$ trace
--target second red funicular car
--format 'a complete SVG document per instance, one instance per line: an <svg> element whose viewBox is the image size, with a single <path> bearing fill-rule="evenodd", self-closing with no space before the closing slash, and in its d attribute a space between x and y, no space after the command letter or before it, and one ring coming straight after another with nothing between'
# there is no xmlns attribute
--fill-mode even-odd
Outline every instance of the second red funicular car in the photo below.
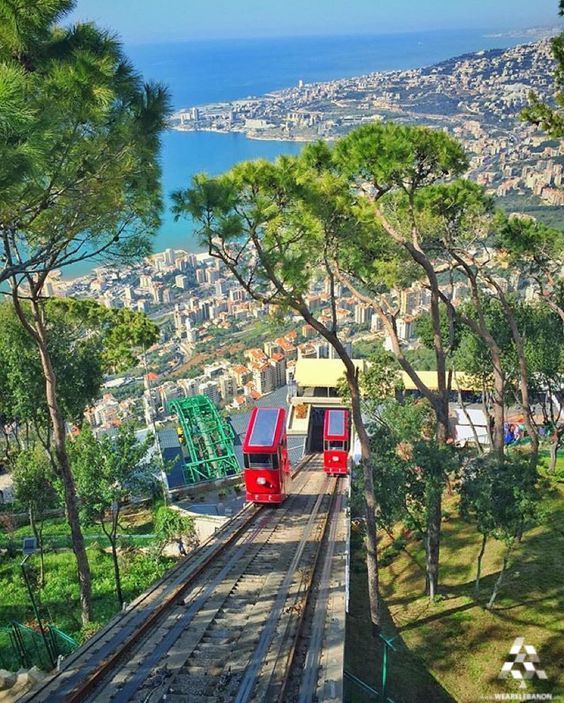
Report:
<svg viewBox="0 0 564 703"><path fill-rule="evenodd" d="M282 503L287 496L291 479L291 468L288 456L285 424L286 414L283 408L265 408L261 407L253 409L243 444L244 464L244 478L246 489L246 500L252 502L278 504Z"/></svg>
<svg viewBox="0 0 564 703"><path fill-rule="evenodd" d="M323 453L324 465L324 471L331 475L347 475L348 471L348 465L350 434L349 414L347 410L341 409L329 409L325 411L324 424L324 449Z"/></svg>

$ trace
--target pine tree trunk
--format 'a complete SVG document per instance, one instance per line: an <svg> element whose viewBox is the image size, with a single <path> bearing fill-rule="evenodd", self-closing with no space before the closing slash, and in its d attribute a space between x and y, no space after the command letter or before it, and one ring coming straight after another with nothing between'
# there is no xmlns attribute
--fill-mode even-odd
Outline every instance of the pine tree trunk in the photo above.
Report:
<svg viewBox="0 0 564 703"><path fill-rule="evenodd" d="M332 345L345 367L347 384L351 395L351 410L354 427L359 439L361 450L361 463L363 474L363 493L366 527L366 557L369 603L373 636L380 630L379 583L376 514L377 504L374 489L374 483L372 474L370 441L362 418L360 389L357 374L357 370L345 348L335 332L331 332L313 316L307 307L301 305L298 310L309 324L315 329Z"/></svg>
<svg viewBox="0 0 564 703"><path fill-rule="evenodd" d="M505 573L508 565L511 552L513 547L513 542L508 547L505 554L503 559L502 568L496 581L489 601L487 605L487 609L492 609L502 584Z"/></svg>
<svg viewBox="0 0 564 703"><path fill-rule="evenodd" d="M551 439L552 439L549 448L550 457L549 466L549 472L553 474L556 470L558 458L558 452L560 448L564 434L564 427L560 427L556 428Z"/></svg>
<svg viewBox="0 0 564 703"><path fill-rule="evenodd" d="M379 584L378 563L378 546L376 520L376 503L371 462L371 456L370 441L363 422L361 414L360 392L356 374L348 372L347 379L351 395L351 406L353 421L361 446L361 464L363 473L364 501L366 528L366 559L370 612L373 634L377 634L380 628Z"/></svg>
<svg viewBox="0 0 564 703"><path fill-rule="evenodd" d="M493 397L493 416L494 420L493 435L493 449L499 459L503 458L505 445L504 444L505 402L505 380L500 357L497 348L488 345L492 357L493 367L494 388Z"/></svg>
<svg viewBox="0 0 564 703"><path fill-rule="evenodd" d="M43 525L39 531L38 529L39 538L38 540L40 556L40 588L43 588L45 585L45 558L43 538Z"/></svg>
<svg viewBox="0 0 564 703"><path fill-rule="evenodd" d="M531 443L531 465L536 466L538 458L539 446L539 437L534 421L529 392L529 375L523 339L517 323L514 311L509 304L504 293L498 284L494 282L494 285L497 291L506 315L511 331L518 360L519 374L519 387L521 399L521 406L523 411L525 424Z"/></svg>
<svg viewBox="0 0 564 703"><path fill-rule="evenodd" d="M440 568L440 545L442 514L442 485L435 485L435 478L429 477L431 484L427 489L426 510L427 514L426 535L425 545L426 549L426 593L432 601L438 593ZM438 398L434 408L437 421L437 441L445 445L450 436L449 412L448 407L448 399L446 395Z"/></svg>
<svg viewBox="0 0 564 703"><path fill-rule="evenodd" d="M480 593L480 583L481 573L482 561L485 551L487 540L487 533L483 533L481 546L477 561L477 567L475 585L475 595L476 599L479 599Z"/></svg>
<svg viewBox="0 0 564 703"><path fill-rule="evenodd" d="M484 453L474 422L473 422L466 406L463 400L462 393L459 385L457 382L457 395L459 404L462 411L471 429L476 445L477 450L480 455Z"/></svg>
<svg viewBox="0 0 564 703"><path fill-rule="evenodd" d="M56 379L47 348L44 342L39 349L44 374L46 382L46 393L53 430L53 440L56 458L63 484L66 513L71 531L72 548L76 558L78 573L82 621L85 625L92 620L91 589L91 574L79 518L78 502L75 485L66 449L66 442L65 423L56 396Z"/></svg>
<svg viewBox="0 0 564 703"><path fill-rule="evenodd" d="M489 411L487 399L488 395L484 383L482 387L481 402L482 410L487 423L486 426L487 434L490 448L493 448L493 437L492 430L493 420Z"/></svg>
<svg viewBox="0 0 564 703"><path fill-rule="evenodd" d="M91 574L79 519L78 503L74 481L66 449L65 421L58 402L56 389L57 383L47 344L46 331L38 301L32 299L33 325L28 321L15 293L13 298L17 314L24 327L33 339L39 352L45 383L45 393L53 434L53 444L58 467L62 481L66 514L71 531L72 546L77 565L82 621L84 625L92 620L92 604Z"/></svg>
<svg viewBox="0 0 564 703"><path fill-rule="evenodd" d="M442 512L442 487L436 486L432 486L430 490L426 508L427 516L426 549L426 591L431 601L434 599L438 592L439 580L440 543Z"/></svg>
<svg viewBox="0 0 564 703"><path fill-rule="evenodd" d="M40 554L40 568L39 587L42 588L44 587L44 556L42 540L42 536L38 528L36 523L34 511L32 506L30 503L29 508L29 515L30 527L35 537Z"/></svg>
<svg viewBox="0 0 564 703"><path fill-rule="evenodd" d="M555 473L556 469L558 457L558 453L559 443L558 439L553 440L550 444L549 450L550 454L549 469L548 469L550 473Z"/></svg>
<svg viewBox="0 0 564 703"><path fill-rule="evenodd" d="M122 593L121 580L118 557L117 548L117 540L114 534L110 539L111 545L112 555L114 570L116 589L116 593L120 608L122 608L124 602Z"/></svg>

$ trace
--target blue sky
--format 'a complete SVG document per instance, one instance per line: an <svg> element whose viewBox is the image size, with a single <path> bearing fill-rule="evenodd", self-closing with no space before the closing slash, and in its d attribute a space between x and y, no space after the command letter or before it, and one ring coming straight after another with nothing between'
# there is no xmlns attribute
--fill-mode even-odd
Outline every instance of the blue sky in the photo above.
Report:
<svg viewBox="0 0 564 703"><path fill-rule="evenodd" d="M358 33L373 34L441 29L488 28L495 30L557 24L557 0L431 0L77 0L77 6L71 17L72 21L93 20L102 26L111 27L128 43L139 43L196 39L278 36L354 34Z"/></svg>

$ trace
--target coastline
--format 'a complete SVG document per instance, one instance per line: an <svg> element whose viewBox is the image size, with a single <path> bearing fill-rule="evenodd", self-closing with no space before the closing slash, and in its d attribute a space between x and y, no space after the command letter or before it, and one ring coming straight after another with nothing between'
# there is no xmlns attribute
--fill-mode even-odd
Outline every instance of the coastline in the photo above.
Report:
<svg viewBox="0 0 564 703"><path fill-rule="evenodd" d="M306 124L289 123L289 128L281 129L278 124L277 113L271 112L263 117L265 129L249 129L249 125L235 119L228 129L225 124L202 124L168 125L164 134L162 155L164 208L161 225L154 236L154 251L185 248L195 253L200 251L192 223L188 221L175 221L170 212L170 194L177 189L186 188L194 174L205 172L213 176L224 172L237 163L258 158L272 160L283 154L298 154L303 145L319 140L332 141L361 122L380 119L445 128L457 135L469 150L474 165L470 174L495 191L513 188L513 194L524 186L521 166L536 169L536 162L528 146L520 148L517 155L517 145L530 140L529 136L519 133L519 139L512 140L513 127L506 124L495 134L491 134L492 119L499 117L494 114L484 115L484 101L490 97L472 96L464 102L465 115L449 113L448 107L433 101L433 89L429 88L426 103L396 104L392 98L385 104L382 87L366 85L372 94L370 107L352 116L357 122L347 120L352 111L351 104L358 96L353 92L342 101L338 94L332 109L342 121L333 128L325 129L317 122ZM203 106L212 104L217 114L234 105L236 110L246 103L269 105L269 110L289 91L299 92L299 88L271 88L280 84L275 73L266 70L268 62L255 74L242 60L241 64L232 62L230 76L218 75L212 91L198 92L184 74L172 75L177 106L189 90L193 99L183 103ZM326 86L351 85L359 78L368 82L367 77L377 75L389 76L426 74L429 70L421 66L436 66L437 62L427 62L430 47L426 44L423 50L414 45L405 48L410 57L413 49L413 68L393 68L368 71L364 67L352 74L358 78L328 78L304 84L302 93L315 85ZM397 53L398 46L390 38L389 45L379 46L370 61L380 62L383 51L391 49L390 60L402 63ZM322 56L317 58L316 73L328 73L326 66L338 75L343 65L332 58L332 64ZM97 263L93 261L90 267L62 272L66 280L88 274ZM462 48L462 52L452 53L451 57L438 62L447 65L454 61L453 57L479 53ZM290 66L284 66L284 71L301 71L297 64L302 55L298 53ZM315 118L318 105L304 105L302 111ZM490 174L501 173L500 167L507 167L513 175L497 179ZM240 68L249 68L252 83L247 83L247 74L235 73ZM506 87L501 84L494 97L503 96ZM170 61L180 59L184 54L171 52ZM262 118L260 106L251 118ZM233 97L236 75L239 94ZM548 184L544 175L538 189ZM165 79L165 75L158 73L150 77ZM531 31L526 40L539 35ZM213 57L210 49L206 67ZM300 109L298 104L295 111L298 120ZM328 117L320 112L322 122ZM527 197L531 189L527 187L524 192ZM369 56L363 46L363 57ZM504 52L503 48L488 51ZM525 29L518 35L524 38ZM515 170L518 156L519 169Z"/></svg>
<svg viewBox="0 0 564 703"><path fill-rule="evenodd" d="M532 29L518 35L527 40L507 47L490 48L460 53L438 62L422 63L416 68L379 70L359 73L349 77L315 81L307 83L300 79L296 85L246 96L242 98L196 104L176 110L169 120L169 130L181 132L211 132L221 134L241 134L250 140L306 143L321 139L332 140L364 122L392 118L397 110L399 120L409 116L411 110L393 93L401 82L409 86L409 80L413 75L425 76L431 73L451 72L457 64L476 64L502 54L518 51L525 53L549 45L550 38L560 30L555 26L548 30ZM447 104L444 110L419 108L413 101L413 113L435 118L440 115L446 120L452 114ZM372 99L374 114L361 113L370 98ZM456 97L460 100L464 93L462 89ZM465 108L469 112L474 112L468 104ZM534 89L536 85L528 85L529 89Z"/></svg>
<svg viewBox="0 0 564 703"><path fill-rule="evenodd" d="M238 134L249 140L258 141L277 142L282 143L287 142L304 143L312 143L315 139L299 135L295 136L289 135L288 137L280 136L276 136L260 135L252 132L248 132L243 129L234 129L228 130L211 127L206 127L195 129L185 128L177 126L170 126L166 129L173 132L186 133L210 133L226 135ZM328 137L326 141L332 141Z"/></svg>

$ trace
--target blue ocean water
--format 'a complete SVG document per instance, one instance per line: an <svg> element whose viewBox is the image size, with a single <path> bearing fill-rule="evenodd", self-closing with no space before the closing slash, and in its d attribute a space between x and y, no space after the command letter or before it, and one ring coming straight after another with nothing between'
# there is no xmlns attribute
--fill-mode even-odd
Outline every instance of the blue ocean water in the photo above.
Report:
<svg viewBox="0 0 564 703"><path fill-rule="evenodd" d="M297 84L299 80L310 82L336 79L382 70L392 70L424 66L468 52L491 48L500 48L527 41L526 36L490 36L486 31L463 30L366 36L312 37L243 40L222 40L143 45L126 47L127 54L146 80L156 80L168 85L175 108L256 95ZM170 213L168 197L173 190L188 186L193 175L201 171L217 175L239 161L261 157L272 159L281 154L296 154L302 145L290 142L270 142L250 140L239 134L183 133L170 131L164 135L162 157L163 187L167 202L162 225L155 239L155 252L172 246L196 252L198 248L192 225L185 221L175 223ZM80 268L74 267L64 274L70 275L82 273L95 264L88 262Z"/></svg>
<svg viewBox="0 0 564 703"><path fill-rule="evenodd" d="M256 95L297 84L300 79L305 82L322 81L357 75L373 71L402 69L424 66L468 52L491 48L500 48L525 41L525 37L509 36L493 36L485 30L459 30L414 33L358 36L328 36L235 40L195 41L179 43L155 44L126 47L129 56L145 78L162 81L170 87L175 108Z"/></svg>
<svg viewBox="0 0 564 703"><path fill-rule="evenodd" d="M211 175L218 175L240 161L262 158L273 160L281 154L298 154L303 145L295 142L265 141L250 140L239 134L222 134L210 132L179 132L170 130L164 135L162 156L163 190L167 197L176 189L188 187L193 175L200 172L205 172ZM161 251L168 247L183 249L194 252L200 250L192 224L184 218L175 223L168 209L163 214L163 222L154 244L154 251ZM166 196L167 209L169 200Z"/></svg>

